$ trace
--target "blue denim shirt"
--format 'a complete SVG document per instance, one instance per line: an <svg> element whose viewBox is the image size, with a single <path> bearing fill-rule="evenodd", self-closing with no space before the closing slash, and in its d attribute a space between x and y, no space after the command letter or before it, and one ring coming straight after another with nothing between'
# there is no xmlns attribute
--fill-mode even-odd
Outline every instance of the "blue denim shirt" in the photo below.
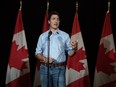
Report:
<svg viewBox="0 0 116 87"><path fill-rule="evenodd" d="M72 49L70 42L70 38L68 34L67 33L63 31L58 29L54 34L53 32L51 36L50 37L50 42L49 57L56 59L55 60L55 62L62 62L66 61L66 56L65 52L67 52L69 54ZM38 40L36 50L35 55L40 54L41 54L48 58L48 34L50 30L47 31L41 34Z"/></svg>

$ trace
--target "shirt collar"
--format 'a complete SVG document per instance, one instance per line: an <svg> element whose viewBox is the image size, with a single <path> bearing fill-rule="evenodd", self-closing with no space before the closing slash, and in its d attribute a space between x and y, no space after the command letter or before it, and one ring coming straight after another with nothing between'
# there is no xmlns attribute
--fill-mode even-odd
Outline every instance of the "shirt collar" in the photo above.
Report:
<svg viewBox="0 0 116 87"><path fill-rule="evenodd" d="M59 34L60 32L59 28L56 30L57 31L52 34ZM49 28L49 30L48 33L50 30Z"/></svg>

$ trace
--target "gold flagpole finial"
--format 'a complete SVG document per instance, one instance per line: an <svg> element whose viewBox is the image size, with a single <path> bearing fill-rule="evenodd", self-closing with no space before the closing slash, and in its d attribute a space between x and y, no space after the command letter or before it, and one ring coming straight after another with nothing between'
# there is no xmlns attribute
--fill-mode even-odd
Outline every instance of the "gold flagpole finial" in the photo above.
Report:
<svg viewBox="0 0 116 87"><path fill-rule="evenodd" d="M110 10L110 1L108 1L108 13Z"/></svg>
<svg viewBox="0 0 116 87"><path fill-rule="evenodd" d="M78 1L76 1L76 10L78 13Z"/></svg>
<svg viewBox="0 0 116 87"><path fill-rule="evenodd" d="M47 11L49 8L49 0L47 0Z"/></svg>
<svg viewBox="0 0 116 87"><path fill-rule="evenodd" d="M20 0L20 11L22 8L22 0Z"/></svg>

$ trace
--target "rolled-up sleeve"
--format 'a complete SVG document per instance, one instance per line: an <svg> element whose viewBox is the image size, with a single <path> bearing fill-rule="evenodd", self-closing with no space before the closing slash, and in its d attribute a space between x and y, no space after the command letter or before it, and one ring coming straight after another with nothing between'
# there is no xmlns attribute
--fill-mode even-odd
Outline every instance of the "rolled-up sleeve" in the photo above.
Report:
<svg viewBox="0 0 116 87"><path fill-rule="evenodd" d="M41 34L38 40L36 49L35 54L36 55L38 54L42 54L42 37Z"/></svg>
<svg viewBox="0 0 116 87"><path fill-rule="evenodd" d="M71 42L69 35L67 35L66 46L66 50L68 54L72 51Z"/></svg>

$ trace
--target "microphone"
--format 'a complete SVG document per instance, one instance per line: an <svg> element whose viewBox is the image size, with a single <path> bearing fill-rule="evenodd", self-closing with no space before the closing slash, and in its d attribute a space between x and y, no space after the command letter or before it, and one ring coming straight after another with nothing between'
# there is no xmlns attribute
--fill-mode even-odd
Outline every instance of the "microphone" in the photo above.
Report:
<svg viewBox="0 0 116 87"><path fill-rule="evenodd" d="M59 32L56 33L59 34Z"/></svg>
<svg viewBox="0 0 116 87"><path fill-rule="evenodd" d="M48 36L48 40L52 34L52 31L49 31Z"/></svg>

